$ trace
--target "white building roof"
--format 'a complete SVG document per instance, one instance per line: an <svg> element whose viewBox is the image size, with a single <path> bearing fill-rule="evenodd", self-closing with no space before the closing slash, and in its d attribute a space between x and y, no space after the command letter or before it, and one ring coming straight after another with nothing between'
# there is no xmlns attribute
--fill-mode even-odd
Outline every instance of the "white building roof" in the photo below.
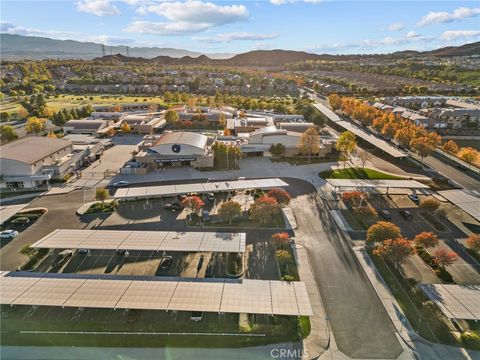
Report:
<svg viewBox="0 0 480 360"><path fill-rule="evenodd" d="M419 286L430 299L435 302L442 312L450 319L480 320L480 285L455 285L433 284L420 284Z"/></svg>
<svg viewBox="0 0 480 360"><path fill-rule="evenodd" d="M405 157L409 155L407 155L390 144L383 140L378 138L372 134L368 133L364 130L357 126L347 121L342 120L340 117L331 110L322 104L317 103L313 105L325 115L332 121L346 130L350 131L359 137L375 146L393 157Z"/></svg>
<svg viewBox="0 0 480 360"><path fill-rule="evenodd" d="M156 231L100 230L91 230L57 229L30 246L34 248L91 249L134 250L200 252L208 251L217 252L245 252L245 233L194 232Z"/></svg>
<svg viewBox="0 0 480 360"><path fill-rule="evenodd" d="M238 190L253 189L257 188L262 189L269 189L288 186L288 184L280 179L276 178L271 178L267 179L240 180L232 181L222 181L203 183L198 183L171 185L154 186L121 188L117 190L114 195L114 199L143 198L147 198L179 195L193 193L211 193Z"/></svg>
<svg viewBox="0 0 480 360"><path fill-rule="evenodd" d="M439 194L466 212L474 218L480 222L480 198L470 194L462 190L446 190L444 191L438 191Z"/></svg>
<svg viewBox="0 0 480 360"><path fill-rule="evenodd" d="M155 142L153 146L157 146L163 144L184 144L189 145L203 149L205 148L207 143L208 137L205 135L199 133L187 132L172 132L164 134Z"/></svg>
<svg viewBox="0 0 480 360"><path fill-rule="evenodd" d="M305 284L301 282L291 282L264 280L247 280L191 278L128 277L102 275L91 275L47 273L1 272L0 277L0 304L15 305L32 305L93 308L140 309L179 311L195 311L237 313L248 313L278 315L309 316L313 314Z"/></svg>

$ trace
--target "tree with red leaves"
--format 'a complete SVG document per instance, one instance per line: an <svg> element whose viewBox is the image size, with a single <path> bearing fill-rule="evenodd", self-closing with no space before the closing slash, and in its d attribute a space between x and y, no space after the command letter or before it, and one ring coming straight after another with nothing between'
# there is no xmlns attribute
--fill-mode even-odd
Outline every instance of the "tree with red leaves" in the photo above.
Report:
<svg viewBox="0 0 480 360"><path fill-rule="evenodd" d="M439 242L438 238L434 233L430 232L424 232L417 234L414 239L415 244L427 248L435 247Z"/></svg>
<svg viewBox="0 0 480 360"><path fill-rule="evenodd" d="M415 251L410 240L400 237L399 238L386 240L380 245L377 246L373 253L386 259L394 263L395 268L402 262L407 258L415 253Z"/></svg>
<svg viewBox="0 0 480 360"><path fill-rule="evenodd" d="M458 261L458 255L453 251L449 251L445 249L437 249L434 253L435 262L436 262L439 266L444 267L448 265L452 265L457 259Z"/></svg>
<svg viewBox="0 0 480 360"><path fill-rule="evenodd" d="M189 196L182 200L181 205L186 208L190 210L190 221L193 213L198 212L198 211L204 204L200 197L196 196Z"/></svg>
<svg viewBox="0 0 480 360"><path fill-rule="evenodd" d="M270 190L267 194L268 196L273 198L276 199L279 204L286 205L290 202L291 198L290 194L285 190L280 188Z"/></svg>
<svg viewBox="0 0 480 360"><path fill-rule="evenodd" d="M466 243L469 248L477 252L480 252L480 234L471 234L468 239L467 237Z"/></svg>
<svg viewBox="0 0 480 360"><path fill-rule="evenodd" d="M284 232L280 233L277 233L272 235L271 238L275 245L281 248L282 248L289 243L290 237L288 233Z"/></svg>
<svg viewBox="0 0 480 360"><path fill-rule="evenodd" d="M273 216L275 216L280 210L277 200L271 197L265 195L260 197L251 205L250 210L250 215L253 220L261 224L265 224L272 220Z"/></svg>

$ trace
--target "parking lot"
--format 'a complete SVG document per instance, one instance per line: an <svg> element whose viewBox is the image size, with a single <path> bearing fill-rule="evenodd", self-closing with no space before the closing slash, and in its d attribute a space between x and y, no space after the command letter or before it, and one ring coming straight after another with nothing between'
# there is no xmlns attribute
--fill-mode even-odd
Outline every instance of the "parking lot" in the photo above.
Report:
<svg viewBox="0 0 480 360"><path fill-rule="evenodd" d="M224 277L224 263L222 257L210 252L196 253L169 252L167 253L152 251L128 251L127 255L123 254L118 254L113 250L90 250L88 254L82 254L74 252L72 257L63 265L60 268L52 266L60 250L54 250L49 255L38 267L35 271L44 272L53 272L87 274L104 274L130 276L171 276L194 277Z"/></svg>

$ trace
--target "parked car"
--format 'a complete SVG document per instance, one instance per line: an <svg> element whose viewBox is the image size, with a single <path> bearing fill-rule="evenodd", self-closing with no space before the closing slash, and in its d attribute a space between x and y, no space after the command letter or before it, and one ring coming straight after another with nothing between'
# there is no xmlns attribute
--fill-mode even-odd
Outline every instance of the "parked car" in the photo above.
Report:
<svg viewBox="0 0 480 360"><path fill-rule="evenodd" d="M196 311L192 311L191 314L191 320L195 322L199 322L202 321L203 317L203 312Z"/></svg>
<svg viewBox="0 0 480 360"><path fill-rule="evenodd" d="M182 210L182 206L179 203L175 202L173 203L168 203L164 204L164 209L175 211L179 211Z"/></svg>
<svg viewBox="0 0 480 360"><path fill-rule="evenodd" d="M129 255L129 254L128 250L123 249L119 249L114 252L118 255L128 257Z"/></svg>
<svg viewBox="0 0 480 360"><path fill-rule="evenodd" d="M419 203L419 199L418 195L414 194L410 194L409 193L408 198L411 200L416 203Z"/></svg>
<svg viewBox="0 0 480 360"><path fill-rule="evenodd" d="M13 219L11 222L12 225L19 226L26 226L32 221L27 217L20 217Z"/></svg>
<svg viewBox="0 0 480 360"><path fill-rule="evenodd" d="M164 256L161 261L160 265L160 269L163 270L169 270L173 261L173 257L171 256Z"/></svg>
<svg viewBox="0 0 480 360"><path fill-rule="evenodd" d="M199 272L202 267L204 260L204 255L201 255L197 266L197 272Z"/></svg>
<svg viewBox="0 0 480 360"><path fill-rule="evenodd" d="M5 230L0 233L0 239L12 239L18 235L19 233L18 231L14 230Z"/></svg>
<svg viewBox="0 0 480 360"><path fill-rule="evenodd" d="M209 222L211 220L210 215L208 211L209 210L203 210L202 213L201 220L204 222Z"/></svg>
<svg viewBox="0 0 480 360"><path fill-rule="evenodd" d="M401 216L405 219L409 221L413 220L413 216L411 212L407 210L401 210L400 213Z"/></svg>
<svg viewBox="0 0 480 360"><path fill-rule="evenodd" d="M455 167L460 170L463 171L468 171L468 168L464 166L461 164L456 164Z"/></svg>
<svg viewBox="0 0 480 360"><path fill-rule="evenodd" d="M73 253L71 250L64 250L57 255L52 263L52 267L58 269L60 268L72 257Z"/></svg>
<svg viewBox="0 0 480 360"><path fill-rule="evenodd" d="M91 253L90 249L78 249L77 252L77 254L82 255L87 255L87 256L91 254Z"/></svg>
<svg viewBox="0 0 480 360"><path fill-rule="evenodd" d="M122 187L127 187L131 184L127 181L118 181L120 182L115 182L113 185L113 187L117 188Z"/></svg>
<svg viewBox="0 0 480 360"><path fill-rule="evenodd" d="M381 210L379 213L379 214L383 219L387 219L387 220L391 219L391 213L387 210Z"/></svg>
<svg viewBox="0 0 480 360"><path fill-rule="evenodd" d="M214 201L215 199L215 194L213 193L209 193L207 196L207 200L210 201Z"/></svg>

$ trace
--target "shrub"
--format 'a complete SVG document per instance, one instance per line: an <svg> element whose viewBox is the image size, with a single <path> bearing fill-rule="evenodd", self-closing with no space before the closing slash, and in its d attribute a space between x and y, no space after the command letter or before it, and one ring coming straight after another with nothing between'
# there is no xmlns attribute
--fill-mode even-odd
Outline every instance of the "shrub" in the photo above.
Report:
<svg viewBox="0 0 480 360"><path fill-rule="evenodd" d="M431 255L421 246L417 246L416 251L420 258L432 269L439 278L445 282L450 283L454 283L453 278L449 272L443 267L439 265L435 259L435 257Z"/></svg>
<svg viewBox="0 0 480 360"><path fill-rule="evenodd" d="M288 244L289 242L290 237L288 233L284 232L280 233L272 234L271 239L276 246L281 247L282 247Z"/></svg>
<svg viewBox="0 0 480 360"><path fill-rule="evenodd" d="M311 325L310 320L308 316L301 316L299 317L298 318L298 324L299 334L302 339L305 339L310 334L311 330Z"/></svg>
<svg viewBox="0 0 480 360"><path fill-rule="evenodd" d="M431 197L421 200L419 205L422 209L427 211L431 213L435 212L440 206L440 202L436 199L432 197Z"/></svg>
<svg viewBox="0 0 480 360"><path fill-rule="evenodd" d="M32 245L30 244L26 244L22 246L20 250L20 253L27 256L32 256L34 254L35 250L36 249L29 247Z"/></svg>
<svg viewBox="0 0 480 360"><path fill-rule="evenodd" d="M471 332L465 332L461 334L461 339L467 348L475 350L480 350L480 333L477 331L473 331Z"/></svg>

